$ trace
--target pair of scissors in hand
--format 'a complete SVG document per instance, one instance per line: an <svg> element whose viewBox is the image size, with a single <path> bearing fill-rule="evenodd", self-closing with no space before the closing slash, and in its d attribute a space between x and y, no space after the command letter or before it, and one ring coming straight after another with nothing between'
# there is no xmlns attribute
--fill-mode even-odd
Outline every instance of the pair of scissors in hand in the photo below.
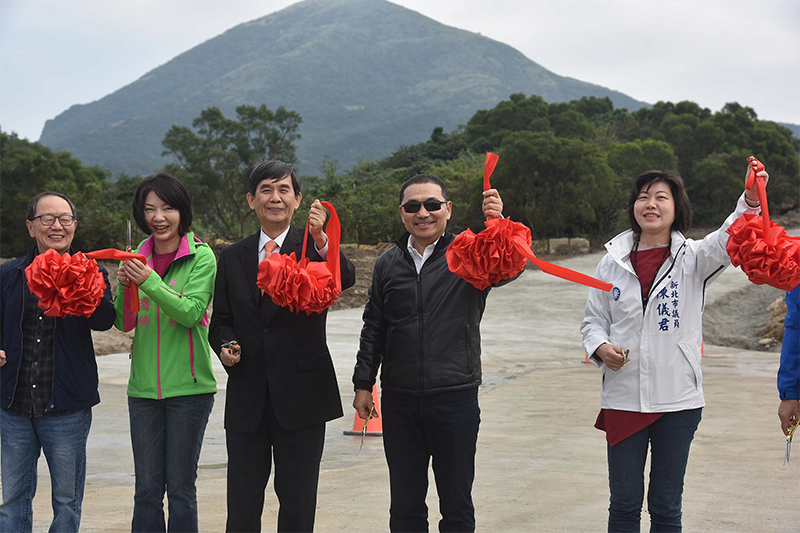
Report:
<svg viewBox="0 0 800 533"><path fill-rule="evenodd" d="M374 416L375 408L373 403L370 408L370 411L364 423L363 427L361 431L361 439L359 452L359 456L362 454L364 442L367 433L367 429L369 422Z"/></svg>
<svg viewBox="0 0 800 533"><path fill-rule="evenodd" d="M784 466L789 462L790 456L792 439L794 434L800 425L800 420L794 419L794 424L790 425L787 437L786 438L786 449L784 462Z"/></svg>

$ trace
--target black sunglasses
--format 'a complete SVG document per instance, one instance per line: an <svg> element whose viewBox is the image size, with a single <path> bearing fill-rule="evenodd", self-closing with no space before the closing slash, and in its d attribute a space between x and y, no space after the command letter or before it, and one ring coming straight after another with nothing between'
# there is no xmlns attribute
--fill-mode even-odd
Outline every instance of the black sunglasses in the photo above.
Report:
<svg viewBox="0 0 800 533"><path fill-rule="evenodd" d="M400 206L405 212L411 214L419 212L423 204L427 212L432 212L437 211L441 209L442 205L447 203L447 200L441 201L434 199L429 199L422 202L422 203L416 200L410 200Z"/></svg>

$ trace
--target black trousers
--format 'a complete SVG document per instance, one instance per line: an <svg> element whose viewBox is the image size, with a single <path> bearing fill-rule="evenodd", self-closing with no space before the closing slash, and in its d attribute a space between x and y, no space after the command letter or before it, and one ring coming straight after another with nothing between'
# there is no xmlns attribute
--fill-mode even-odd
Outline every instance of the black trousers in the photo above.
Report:
<svg viewBox="0 0 800 533"><path fill-rule="evenodd" d="M226 532L257 532L261 530L261 517L263 509L265 489L270 475L273 457L275 466L274 487L279 503L277 532L313 532L320 463L323 451L325 432L325 423L290 431L283 429L277 422L271 403L267 402L261 422L254 433L243 433L227 430L226 435L228 462L227 485L227 519Z"/></svg>
<svg viewBox="0 0 800 533"><path fill-rule="evenodd" d="M428 532L428 509L425 501L428 488L428 470L431 457L442 517L438 529L443 532L475 530L474 508L471 493L474 478L476 446L480 417L476 388L463 391L449 392L422 397L387 391L382 393L382 410L384 449L390 473L391 504L390 511L390 531L395 532Z"/></svg>

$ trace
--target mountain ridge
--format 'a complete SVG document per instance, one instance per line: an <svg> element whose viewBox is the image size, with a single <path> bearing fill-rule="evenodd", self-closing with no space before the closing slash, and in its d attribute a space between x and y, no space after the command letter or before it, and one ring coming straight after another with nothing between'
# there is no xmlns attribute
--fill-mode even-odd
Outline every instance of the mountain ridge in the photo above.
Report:
<svg viewBox="0 0 800 533"><path fill-rule="evenodd" d="M45 124L40 142L57 150L67 150L87 164L99 164L113 173L152 173L170 159L161 156L161 139L172 124L187 125L206 107L217 106L231 118L236 105L266 105L273 110L281 105L303 116L297 153L302 172L318 170L325 155L348 167L363 157L380 158L403 145L426 140L435 126L449 131L468 120L477 110L492 107L513 93L539 94L548 101L567 101L585 96L610 97L616 106L633 110L646 105L616 91L552 73L508 45L471 32L450 27L385 0L307 0L255 20L242 23L156 67L133 82L92 103L73 106Z"/></svg>

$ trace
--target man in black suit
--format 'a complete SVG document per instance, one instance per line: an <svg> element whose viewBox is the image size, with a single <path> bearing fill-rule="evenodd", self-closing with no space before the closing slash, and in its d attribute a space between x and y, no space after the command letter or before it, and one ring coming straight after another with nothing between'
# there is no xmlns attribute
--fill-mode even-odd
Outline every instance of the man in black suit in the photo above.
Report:
<svg viewBox="0 0 800 533"><path fill-rule="evenodd" d="M261 231L224 249L219 259L209 340L228 373L225 423L228 458L227 496L227 531L260 531L265 491L274 457L275 469L274 488L279 500L278 531L313 531L318 480L327 421L343 416L336 376L326 341L326 312L308 315L276 305L256 287L258 264L269 253L301 255L304 233L290 222L302 198L296 167L279 161L265 161L257 166L250 175L247 201L260 220ZM309 211L309 231L311 236L306 255L313 261L325 261L329 242L322 228L328 212L315 200ZM355 268L349 260L341 255L341 280L343 290L355 284ZM233 353L222 345L234 339L241 349Z"/></svg>

